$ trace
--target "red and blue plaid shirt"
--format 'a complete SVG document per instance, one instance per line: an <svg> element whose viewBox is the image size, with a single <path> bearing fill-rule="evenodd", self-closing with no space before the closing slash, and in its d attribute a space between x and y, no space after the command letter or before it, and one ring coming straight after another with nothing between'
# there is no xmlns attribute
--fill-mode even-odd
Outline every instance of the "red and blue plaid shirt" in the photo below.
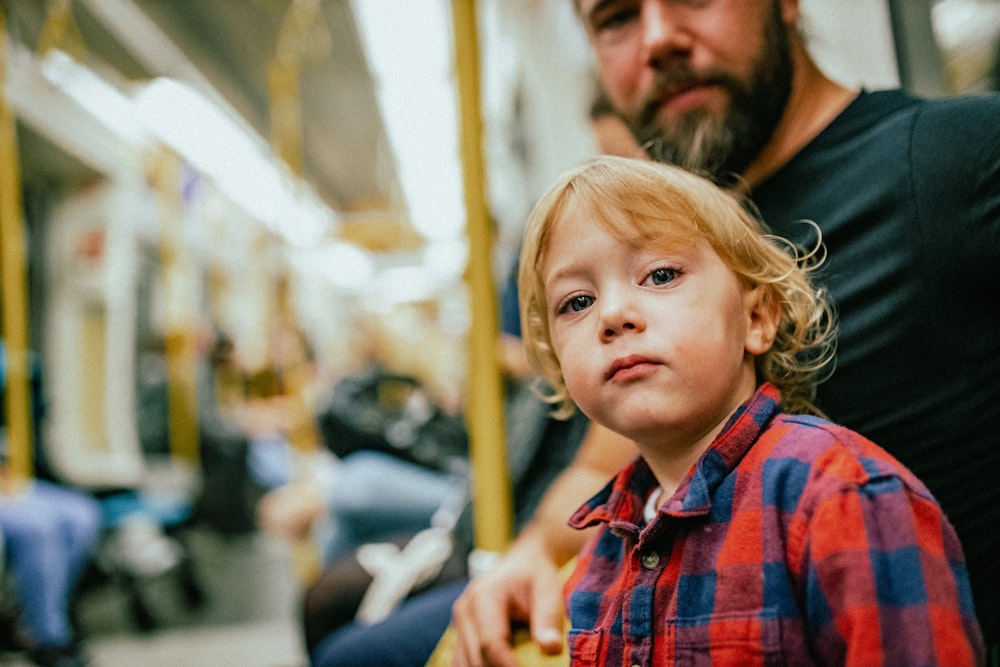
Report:
<svg viewBox="0 0 1000 667"><path fill-rule="evenodd" d="M572 527L604 524L582 555L566 586L572 665L629 666L634 665L975 665L984 662L982 637L975 617L962 549L952 528L926 487L886 452L858 434L818 418L780 413L780 392L767 383L739 409L674 494L647 525L643 508L658 483L641 457L571 517Z"/></svg>

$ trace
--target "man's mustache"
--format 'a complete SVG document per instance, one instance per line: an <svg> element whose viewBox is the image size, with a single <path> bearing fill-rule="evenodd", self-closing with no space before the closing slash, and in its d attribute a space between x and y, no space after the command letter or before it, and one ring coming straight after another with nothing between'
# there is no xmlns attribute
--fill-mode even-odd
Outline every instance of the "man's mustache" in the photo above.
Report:
<svg viewBox="0 0 1000 667"><path fill-rule="evenodd" d="M697 71L686 62L681 61L664 67L657 71L653 86L640 105L640 111L636 120L637 126L642 127L655 122L662 104L672 97L692 88L708 85L717 85L729 90L740 87L738 83L728 73L717 68L708 68Z"/></svg>

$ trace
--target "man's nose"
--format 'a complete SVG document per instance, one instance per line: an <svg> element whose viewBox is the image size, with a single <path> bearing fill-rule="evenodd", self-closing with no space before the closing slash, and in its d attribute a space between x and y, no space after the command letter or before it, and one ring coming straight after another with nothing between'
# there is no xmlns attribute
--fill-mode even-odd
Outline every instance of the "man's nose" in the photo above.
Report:
<svg viewBox="0 0 1000 667"><path fill-rule="evenodd" d="M683 8L673 7L671 2L662 0L643 0L640 13L643 49L647 62L654 67L660 67L670 60L689 53L693 42L692 35L684 19Z"/></svg>

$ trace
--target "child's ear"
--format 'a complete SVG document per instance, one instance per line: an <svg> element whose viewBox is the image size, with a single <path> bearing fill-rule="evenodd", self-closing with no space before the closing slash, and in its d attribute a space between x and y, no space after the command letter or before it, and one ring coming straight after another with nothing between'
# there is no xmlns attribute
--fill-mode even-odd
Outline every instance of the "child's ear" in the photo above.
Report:
<svg viewBox="0 0 1000 667"><path fill-rule="evenodd" d="M764 286L759 285L745 292L744 302L748 320L748 325L745 343L745 351L755 357L764 354L770 349L774 342L781 315L781 306L773 296L773 292Z"/></svg>

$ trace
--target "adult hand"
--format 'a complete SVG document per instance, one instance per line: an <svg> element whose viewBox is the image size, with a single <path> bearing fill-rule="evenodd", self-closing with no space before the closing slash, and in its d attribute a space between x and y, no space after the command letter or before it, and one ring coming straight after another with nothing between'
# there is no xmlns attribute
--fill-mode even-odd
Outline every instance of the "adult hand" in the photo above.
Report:
<svg viewBox="0 0 1000 667"><path fill-rule="evenodd" d="M536 642L543 653L553 655L561 652L564 645L564 616L559 563L544 550L542 542L524 537L487 572L474 578L453 607L452 624L456 634L456 643L452 661L452 667L517 667L512 644L513 628L529 625L532 640Z"/></svg>
<svg viewBox="0 0 1000 667"><path fill-rule="evenodd" d="M592 425L571 465L559 475L546 493L530 522L508 551L488 572L473 579L453 607L452 624L456 637L452 667L517 667L511 643L513 628L527 625L532 638L544 654L558 654L564 646L564 607L560 568L579 552L592 530L575 530L566 525L567 518L588 498L601 488L614 473L634 458L638 452L634 443L606 429Z"/></svg>

